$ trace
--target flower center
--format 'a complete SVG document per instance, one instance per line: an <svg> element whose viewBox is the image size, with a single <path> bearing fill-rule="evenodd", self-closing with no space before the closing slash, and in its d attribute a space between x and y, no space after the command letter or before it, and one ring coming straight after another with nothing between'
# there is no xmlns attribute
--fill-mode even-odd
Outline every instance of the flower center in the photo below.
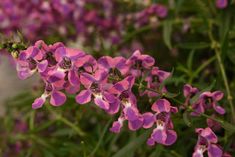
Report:
<svg viewBox="0 0 235 157"><path fill-rule="evenodd" d="M45 90L47 94L51 92L53 89L52 85L51 84L47 84L45 88Z"/></svg>
<svg viewBox="0 0 235 157"><path fill-rule="evenodd" d="M52 52L47 52L45 56L45 59L48 61L49 65L49 66L53 66L57 64L57 62L54 57Z"/></svg>
<svg viewBox="0 0 235 157"><path fill-rule="evenodd" d="M156 121L157 127L157 129L160 130L164 130L164 125L165 123L163 121L159 120Z"/></svg>
<svg viewBox="0 0 235 157"><path fill-rule="evenodd" d="M129 107L131 106L131 104L129 100L129 95L128 91L123 91L119 97L122 102L124 106Z"/></svg>
<svg viewBox="0 0 235 157"><path fill-rule="evenodd" d="M67 57L64 57L60 64L58 65L63 69L70 69L72 65L71 59Z"/></svg>
<svg viewBox="0 0 235 157"><path fill-rule="evenodd" d="M31 56L28 60L30 70L32 70L36 69L37 65L37 63Z"/></svg>

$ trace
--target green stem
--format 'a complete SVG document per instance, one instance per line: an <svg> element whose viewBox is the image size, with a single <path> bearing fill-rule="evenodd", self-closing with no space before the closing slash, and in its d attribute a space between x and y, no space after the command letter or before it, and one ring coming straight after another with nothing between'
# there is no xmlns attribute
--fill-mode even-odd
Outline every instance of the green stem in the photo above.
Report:
<svg viewBox="0 0 235 157"><path fill-rule="evenodd" d="M189 83L191 84L192 83L194 78L197 76L198 76L199 73L206 67L216 59L216 57L214 56L210 58L206 61L198 68L197 69L192 75L190 75Z"/></svg>
<svg viewBox="0 0 235 157"><path fill-rule="evenodd" d="M233 101L233 97L232 97L228 82L227 76L225 70L221 57L221 52L220 45L214 38L212 32L212 23L209 23L209 29L208 34L211 41L211 47L215 52L215 53L219 66L221 72L225 87L227 95L227 99L229 103L231 111L232 117L232 122L235 123L235 114Z"/></svg>
<svg viewBox="0 0 235 157"><path fill-rule="evenodd" d="M221 71L222 77L224 81L224 84L226 89L227 95L227 99L230 105L232 116L232 120L235 121L235 115L233 101L233 97L232 97L228 82L228 81L225 71L224 65L223 65L219 50L218 49L217 47L215 50L216 55L219 65Z"/></svg>
<svg viewBox="0 0 235 157"><path fill-rule="evenodd" d="M99 139L98 143L97 144L89 156L89 157L93 157L94 156L96 152L99 148L105 135L105 134L107 131L111 122L112 122L112 119L110 119L106 125L103 130L100 138Z"/></svg>
<svg viewBox="0 0 235 157"><path fill-rule="evenodd" d="M78 127L68 120L60 115L56 112L54 111L49 107L47 106L49 105L46 105L49 111L55 116L57 120L59 120L65 124L70 127L80 136L85 136L85 133Z"/></svg>

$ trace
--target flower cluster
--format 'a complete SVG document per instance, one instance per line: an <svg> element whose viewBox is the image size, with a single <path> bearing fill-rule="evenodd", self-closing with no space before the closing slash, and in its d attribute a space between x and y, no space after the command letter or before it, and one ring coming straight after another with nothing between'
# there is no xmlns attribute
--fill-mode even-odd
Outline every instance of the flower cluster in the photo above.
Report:
<svg viewBox="0 0 235 157"><path fill-rule="evenodd" d="M92 56L81 50L66 47L61 43L56 43L52 45L47 45L44 41L40 40L25 50L20 51L15 60L19 79L26 79L35 73L39 74L45 85L43 94L32 103L32 108L37 109L42 107L48 98L50 98L50 104L54 106L60 106L66 103L66 94L74 94L76 102L81 105L90 103L94 104L99 108L111 115L117 115L117 120L113 122L110 131L118 134L126 121L130 130L135 131L141 128L146 129L154 128L147 142L148 145L152 146L156 144L161 144L167 146L174 144L177 139L177 134L174 130L174 125L171 116L178 112L178 108L172 105L171 101L167 98L168 91L164 83L172 74L160 69L155 64L155 59L148 55L143 54L137 49L129 58L104 56L97 60ZM225 110L217 102L223 98L223 93L219 91L211 92L207 91L201 92L196 88L186 83L183 89L183 93L185 97L185 101L182 105L182 109L190 109L192 116L199 116L206 111L211 109L219 114L224 114ZM197 129L196 132L200 135L197 143L193 157L202 156L207 149L209 156L213 156L213 153L219 156L223 153L222 149L216 145L218 139L211 129L217 125L215 121L208 119L207 122L209 127L205 129ZM149 99L150 105L144 107L152 110L144 112L141 109L140 101L137 96L146 97Z"/></svg>
<svg viewBox="0 0 235 157"><path fill-rule="evenodd" d="M190 114L193 116L198 116L203 113L207 110L213 109L214 110L219 114L221 115L225 114L225 109L218 105L218 101L220 101L223 97L224 93L220 91L208 92L210 91L201 92L196 88L188 84L186 84L183 89L184 95L186 99L184 105L184 107L186 107L190 104L193 110L194 111Z"/></svg>
<svg viewBox="0 0 235 157"><path fill-rule="evenodd" d="M1 23L0 30L8 34L20 30L24 35L27 39L35 41L35 39L45 37L49 34L59 34L63 36L72 37L77 34L85 36L95 31L99 30L107 35L105 36L110 36L112 31L119 30L120 26L119 27L120 21L118 23L118 16L115 16L113 11L114 7L113 8L114 2L107 0L102 1L90 0L73 1L69 0L62 0L64 1L56 0L49 1L39 0L28 0L26 4L24 0L4 0L0 2L0 19Z"/></svg>
<svg viewBox="0 0 235 157"><path fill-rule="evenodd" d="M214 113L213 111L212 117L216 117L216 113L221 115L225 114L225 109L218 105L218 101L219 101L223 98L223 94L221 91L217 91L211 92L209 91L201 92L196 88L188 84L186 84L183 89L183 93L185 98L185 101L182 107L182 109L186 109L187 108L192 109L191 115L194 116L199 116L205 112L205 111L213 109ZM198 128L196 129L196 133L198 133L198 140L194 150L193 157L203 157L203 153L207 151L208 157L212 157L216 156L221 157L230 156L229 154L225 153L223 154L222 148L217 144L218 140L218 139L216 135L212 130L217 131L221 129L221 125L218 122L208 118L207 123L208 127L204 129L202 128Z"/></svg>
<svg viewBox="0 0 235 157"><path fill-rule="evenodd" d="M147 25L152 23L153 24L157 24L159 18L165 18L168 14L168 8L165 6L161 4L152 4L152 5L137 13L136 12L134 19L135 17L136 23L136 27L140 27L144 25Z"/></svg>
<svg viewBox="0 0 235 157"><path fill-rule="evenodd" d="M76 40L81 45L91 45L96 50L100 50L102 47L109 48L113 45L117 45L120 44L123 37L127 33L129 28L133 28L134 25L139 27L148 24L152 21L157 21L158 17L163 18L167 16L167 8L160 4L153 4L146 8L137 6L138 10L129 11L129 10L123 13L118 6L123 4L115 0L114 1L106 0L99 1L95 0L81 0L77 1L67 0L53 0L49 1L39 0L29 0L26 4L24 0L2 0L0 3L0 31L7 35L10 35L19 31L30 41L35 41L39 39L43 39L48 40L48 36L55 36L58 40L69 39Z"/></svg>
<svg viewBox="0 0 235 157"><path fill-rule="evenodd" d="M193 157L203 157L204 152L206 152L207 150L208 157L228 157L232 156L227 153L223 153L222 149L221 148L217 143L218 143L218 139L214 132L213 132L209 127L204 129L202 128L198 128L197 127L196 132L198 135L198 140L194 150Z"/></svg>
<svg viewBox="0 0 235 157"><path fill-rule="evenodd" d="M116 133L120 132L122 126L124 121L127 121L129 129L134 131L143 128L147 129L152 127L155 123L156 127L147 143L152 146L155 142L165 145L170 145L175 142L177 136L175 131L173 131L173 124L171 120L171 113L176 113L178 108L171 106L170 102L166 99L157 99L152 106L152 112L141 113L136 95L146 96L153 99L158 96L161 97L163 93L167 93L166 87L161 86L162 82L170 76L170 73L159 69L158 67L154 66L155 60L151 56L142 54L137 50L127 59L120 57L114 57L114 58L107 56L102 57L97 60L90 55L80 50L68 48L61 43L56 43L52 45L47 45L42 41L37 41L35 44L20 52L16 61L18 75L20 79L25 79L31 76L36 72L38 73L45 84L45 88L43 94L33 102L32 107L34 109L41 108L46 101L47 98L50 98L50 104L54 106L62 106L66 101L66 96L65 92L69 94L76 94L75 100L79 104L86 104L92 101L96 105L110 115L119 114L118 120L114 122L111 131ZM136 92L133 88L137 84L145 84L148 86L144 90L140 90ZM148 90L149 86L152 90Z"/></svg>

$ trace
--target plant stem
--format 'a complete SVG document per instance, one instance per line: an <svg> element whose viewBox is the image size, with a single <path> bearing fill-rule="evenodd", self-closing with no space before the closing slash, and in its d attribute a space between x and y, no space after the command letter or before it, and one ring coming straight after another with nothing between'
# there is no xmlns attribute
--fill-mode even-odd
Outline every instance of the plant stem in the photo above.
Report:
<svg viewBox="0 0 235 157"><path fill-rule="evenodd" d="M216 55L219 65L221 71L222 77L224 81L224 84L226 89L227 95L227 99L230 105L232 116L232 121L235 122L235 115L233 103L233 98L231 94L229 86L227 77L225 71L224 66L222 62L221 55L220 57L220 52L218 48L215 48L215 51Z"/></svg>
<svg viewBox="0 0 235 157"><path fill-rule="evenodd" d="M89 156L89 157L93 157L100 146L105 134L107 131L111 122L112 122L112 119L110 119L105 126L103 130L101 135L97 144Z"/></svg>
<svg viewBox="0 0 235 157"><path fill-rule="evenodd" d="M220 46L221 46L214 38L212 32L212 23L209 23L209 29L208 34L211 41L211 47L215 52L215 53L219 66L221 72L225 87L227 95L227 99L229 103L231 111L232 117L232 123L235 123L235 114L233 102L233 97L232 97L228 82L228 81L225 70L221 57L221 51Z"/></svg>
<svg viewBox="0 0 235 157"><path fill-rule="evenodd" d="M49 105L46 105L49 111L55 116L57 120L59 120L65 124L70 127L80 136L85 136L85 133L78 127L68 120L60 115L56 112L54 111L49 107L47 106Z"/></svg>

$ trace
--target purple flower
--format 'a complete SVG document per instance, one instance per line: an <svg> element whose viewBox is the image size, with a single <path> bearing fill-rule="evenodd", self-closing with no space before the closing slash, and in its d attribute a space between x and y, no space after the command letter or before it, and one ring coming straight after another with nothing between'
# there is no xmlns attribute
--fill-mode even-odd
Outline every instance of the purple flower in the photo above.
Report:
<svg viewBox="0 0 235 157"><path fill-rule="evenodd" d="M220 131L221 129L222 128L220 123L216 121L209 118L208 118L206 122L207 122L207 126L209 127L214 131ZM213 114L212 117L215 118L216 118L215 114Z"/></svg>
<svg viewBox="0 0 235 157"><path fill-rule="evenodd" d="M107 81L107 73L103 71L99 70L94 74L94 76L87 73L82 73L80 77L82 85L83 84L85 88L85 89L80 92L76 97L76 99L77 103L81 104L85 104L91 101L91 100L93 96L93 99L94 103L102 109L107 110L109 110L110 106L110 103L115 103L116 99L115 96L114 96L108 92L105 86L105 82Z"/></svg>
<svg viewBox="0 0 235 157"><path fill-rule="evenodd" d="M161 18L165 18L167 16L168 12L168 10L166 6L159 4L154 5L152 6L156 14Z"/></svg>
<svg viewBox="0 0 235 157"><path fill-rule="evenodd" d="M140 51L138 50L137 49L127 61L127 64L130 68L130 72L132 75L133 76L137 77L141 76L141 75L144 71L145 70L149 70L153 66L155 62L154 58L150 57L152 56L146 55L142 55Z"/></svg>
<svg viewBox="0 0 235 157"><path fill-rule="evenodd" d="M204 128L206 129L201 128L197 128L199 129L196 129L196 133L198 133L198 140L196 145L194 149L194 153L193 153L192 157L203 157L204 152L207 151L208 157L222 157L223 152L219 146L217 144L218 140L217 137L213 131L209 128Z"/></svg>
<svg viewBox="0 0 235 157"><path fill-rule="evenodd" d="M126 119L122 116L120 116L117 121L114 121L111 128L110 129L111 132L115 133L119 133L120 132L123 125L123 123L125 120Z"/></svg>
<svg viewBox="0 0 235 157"><path fill-rule="evenodd" d="M52 84L48 83L47 82L44 93L39 98L35 99L34 103L32 104L32 108L35 109L41 108L46 101L47 98L50 97L50 104L54 106L59 106L63 105L66 101L66 95L63 93L57 90L56 89Z"/></svg>
<svg viewBox="0 0 235 157"><path fill-rule="evenodd" d="M183 108L187 107L190 103L190 101L189 103L190 99L194 97L199 91L197 88L190 86L192 85L186 84L185 84L183 88L183 93L185 98L186 98L185 102L182 107Z"/></svg>
<svg viewBox="0 0 235 157"><path fill-rule="evenodd" d="M18 75L20 79L25 79L31 76L37 71L40 73L45 71L48 65L48 62L45 60L41 60L43 59L43 55L40 50L36 47L34 46L30 46L32 47L27 48L27 50L21 51L17 60L16 59L16 64Z"/></svg>
<svg viewBox="0 0 235 157"><path fill-rule="evenodd" d="M192 108L196 111L192 112L192 115L196 116L201 115L199 114L206 112L204 111L212 108L218 113L222 115L226 113L225 112L224 108L222 108L222 107L218 105L218 101L220 101L223 97L224 94L220 91L217 91L213 92L203 92L200 96L198 101L192 105Z"/></svg>
<svg viewBox="0 0 235 157"><path fill-rule="evenodd" d="M119 109L121 105L122 109L122 113L125 120L128 120L128 126L130 130L137 130L142 127L143 120L142 116L139 112L138 107L137 109L137 104L135 95L131 91L135 81L135 78L131 76L129 76L127 77L121 81L120 81L115 84L114 84L112 88L110 88L109 92L115 95L118 99L118 106L117 108Z"/></svg>
<svg viewBox="0 0 235 157"><path fill-rule="evenodd" d="M167 91L166 87L162 87L162 91L160 88L163 81L170 77L171 73L169 72L168 72L161 70L157 67L153 67L149 74L145 79L146 83L147 81L147 86L148 88L155 89L156 91L156 92L148 91L150 90L143 91L145 92L141 94L143 94L147 93L149 97L155 97L159 95L157 92L157 91L159 91L163 93L166 93Z"/></svg>
<svg viewBox="0 0 235 157"><path fill-rule="evenodd" d="M98 65L100 69L103 69L107 71L110 75L114 76L114 77L118 75L118 72L119 72L122 74L120 75L125 75L128 71L128 66L126 64L126 59L122 57L117 57L113 58L108 56L103 56L105 57L101 57L98 61ZM117 72L116 71L117 69L119 71Z"/></svg>
<svg viewBox="0 0 235 157"><path fill-rule="evenodd" d="M228 6L228 0L216 0L216 7L220 9L224 9L225 8Z"/></svg>
<svg viewBox="0 0 235 157"><path fill-rule="evenodd" d="M177 134L176 133L173 129L173 124L170 118L171 117L171 113L175 113L179 111L178 110L176 107L172 107L169 101L165 99L159 99L153 104L151 109L156 112L155 114L148 112L143 114L144 121L143 123L143 127L147 129L152 127L155 123L156 124L156 128L153 131L150 137L147 142L147 144L152 146L156 144L154 143L157 143L165 145L171 145L175 142L177 138Z"/></svg>

